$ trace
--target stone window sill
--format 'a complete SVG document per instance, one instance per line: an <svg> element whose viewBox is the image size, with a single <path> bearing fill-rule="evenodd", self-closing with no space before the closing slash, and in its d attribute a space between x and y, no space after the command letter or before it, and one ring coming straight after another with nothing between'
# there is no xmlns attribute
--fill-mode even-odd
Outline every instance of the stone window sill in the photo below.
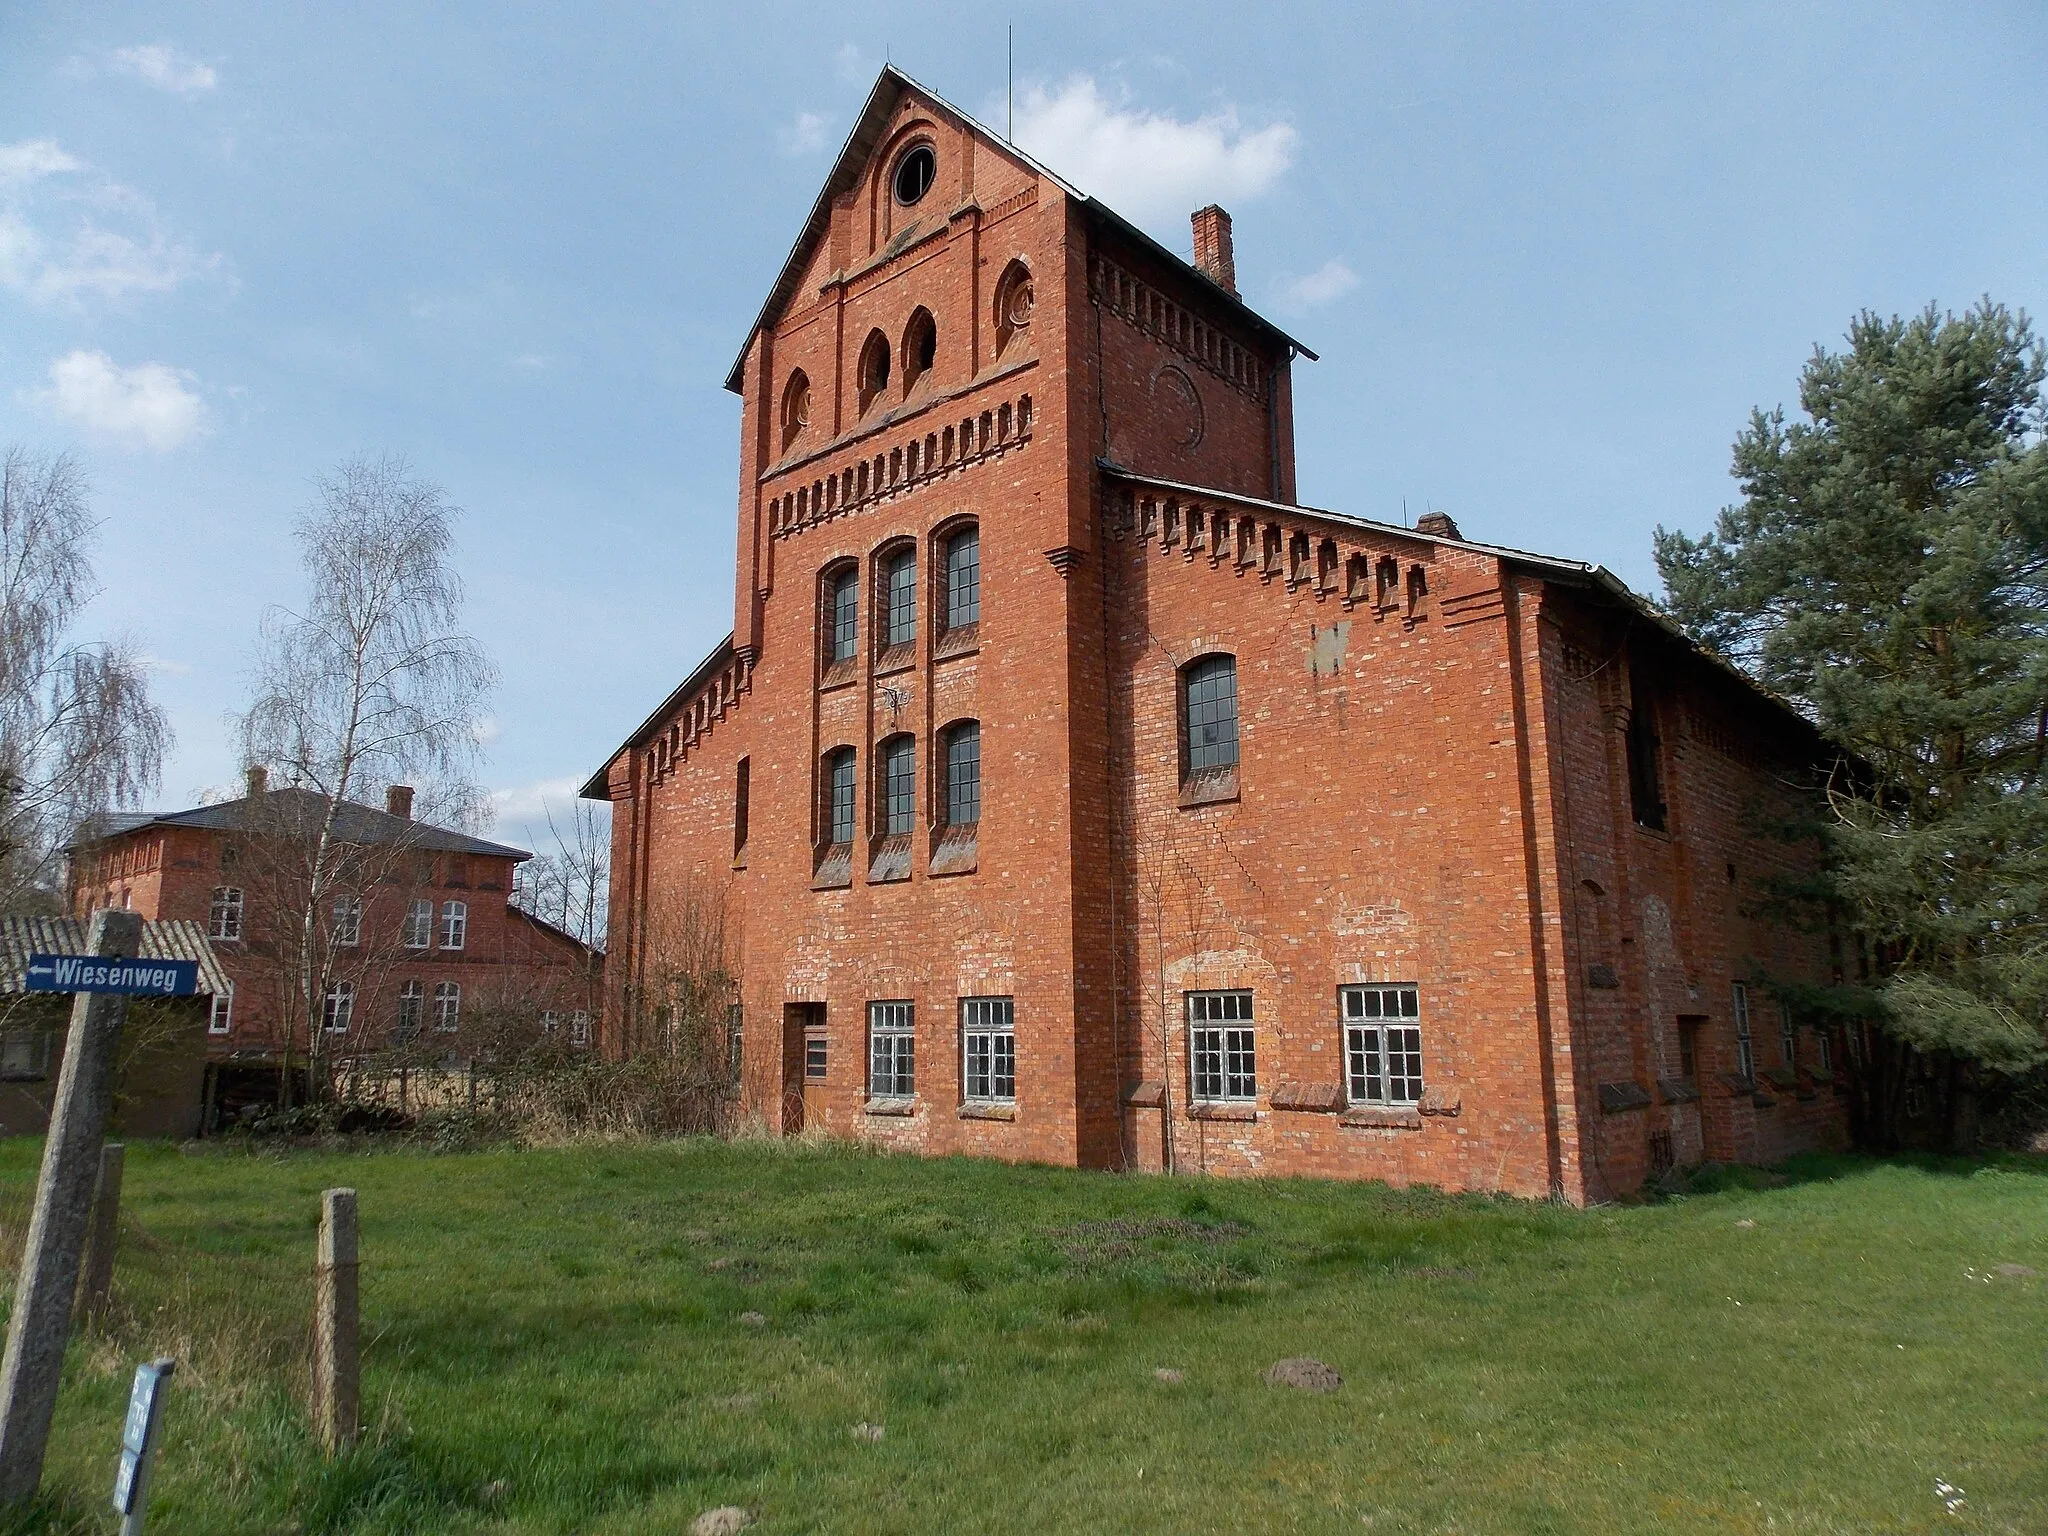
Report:
<svg viewBox="0 0 2048 1536"><path fill-rule="evenodd" d="M1358 1105L1347 1110L1339 1117L1338 1124L1345 1127L1386 1129L1422 1129L1423 1118L1419 1110L1384 1106Z"/></svg>
<svg viewBox="0 0 2048 1536"><path fill-rule="evenodd" d="M1658 1088L1664 1102L1671 1104L1697 1102L1700 1096L1697 1086L1691 1078L1682 1079L1658 1079Z"/></svg>
<svg viewBox="0 0 2048 1536"><path fill-rule="evenodd" d="M941 835L928 864L928 873L932 878L973 873L978 869L978 823L971 825L947 828Z"/></svg>
<svg viewBox="0 0 2048 1536"><path fill-rule="evenodd" d="M1014 1122L1018 1116L1014 1103L975 1102L961 1105L956 1113L960 1119L1006 1122Z"/></svg>
<svg viewBox="0 0 2048 1536"><path fill-rule="evenodd" d="M1122 1100L1127 1106L1148 1108L1163 1107L1165 1100L1164 1084L1156 1080L1146 1080L1133 1085L1126 1090Z"/></svg>
<svg viewBox="0 0 2048 1536"><path fill-rule="evenodd" d="M870 1116L893 1117L909 1117L916 1113L916 1100L906 1098L885 1098L877 1097L868 1099L863 1106L863 1112Z"/></svg>
<svg viewBox="0 0 2048 1536"><path fill-rule="evenodd" d="M1337 1083L1312 1083L1308 1084L1282 1084L1275 1088L1270 1099L1270 1107L1276 1111L1331 1113L1341 1109L1341 1090Z"/></svg>
<svg viewBox="0 0 2048 1536"><path fill-rule="evenodd" d="M820 692L832 691L851 684L859 678L860 666L858 657L851 657L829 664L821 676L818 687Z"/></svg>
<svg viewBox="0 0 2048 1536"><path fill-rule="evenodd" d="M1236 801L1240 798L1237 769L1233 766L1228 768L1206 769L1190 775L1181 785L1178 802L1181 809Z"/></svg>
<svg viewBox="0 0 2048 1536"><path fill-rule="evenodd" d="M851 886L851 856L852 848L850 844L833 844L826 849L816 865L812 886L813 890L844 889Z"/></svg>
<svg viewBox="0 0 2048 1536"><path fill-rule="evenodd" d="M1257 1117L1256 1105L1252 1103L1218 1102L1206 1102L1192 1105L1187 1111L1188 1119L1202 1121L1253 1122Z"/></svg>
<svg viewBox="0 0 2048 1536"><path fill-rule="evenodd" d="M1602 1113L1616 1114L1649 1107L1653 1102L1651 1094L1635 1081L1618 1081L1598 1084L1598 1095Z"/></svg>
<svg viewBox="0 0 2048 1536"><path fill-rule="evenodd" d="M875 676L880 677L908 670L915 666L917 659L915 641L908 641L889 647L876 659Z"/></svg>
<svg viewBox="0 0 2048 1536"><path fill-rule="evenodd" d="M870 884L906 882L911 876L911 834L903 833L886 836L876 840L872 846L872 854L867 879Z"/></svg>
<svg viewBox="0 0 2048 1536"><path fill-rule="evenodd" d="M978 623L942 632L934 648L934 660L944 660L978 653Z"/></svg>

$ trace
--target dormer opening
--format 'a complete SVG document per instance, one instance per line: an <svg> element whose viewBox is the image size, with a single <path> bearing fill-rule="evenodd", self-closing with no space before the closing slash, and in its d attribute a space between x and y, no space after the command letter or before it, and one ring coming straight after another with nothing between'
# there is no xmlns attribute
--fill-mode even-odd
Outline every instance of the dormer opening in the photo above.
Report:
<svg viewBox="0 0 2048 1536"><path fill-rule="evenodd" d="M930 143L918 143L908 150L898 159L892 178L892 186L896 202L903 207L914 206L924 198L936 179L936 155Z"/></svg>
<svg viewBox="0 0 2048 1536"><path fill-rule="evenodd" d="M928 309L920 305L913 313L905 329L902 346L903 366L903 391L906 399L932 369L936 356L936 324Z"/></svg>
<svg viewBox="0 0 2048 1536"><path fill-rule="evenodd" d="M860 411L863 415L887 388L891 372L890 346L880 329L871 332L860 354L858 366L858 399Z"/></svg>

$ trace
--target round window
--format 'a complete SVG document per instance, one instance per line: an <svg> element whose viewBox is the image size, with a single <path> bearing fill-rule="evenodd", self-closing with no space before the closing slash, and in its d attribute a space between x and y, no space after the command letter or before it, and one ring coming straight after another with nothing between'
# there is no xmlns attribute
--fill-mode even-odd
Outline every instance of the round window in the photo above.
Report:
<svg viewBox="0 0 2048 1536"><path fill-rule="evenodd" d="M936 177L936 158L933 150L929 144L919 144L902 156L897 165L894 177L894 194L898 203L907 206L917 204L928 191Z"/></svg>

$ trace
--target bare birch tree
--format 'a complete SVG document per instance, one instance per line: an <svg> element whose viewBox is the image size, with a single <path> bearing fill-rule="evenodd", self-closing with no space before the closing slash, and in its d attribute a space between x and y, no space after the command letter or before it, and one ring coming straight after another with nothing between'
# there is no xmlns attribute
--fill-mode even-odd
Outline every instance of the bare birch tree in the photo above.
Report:
<svg viewBox="0 0 2048 1536"><path fill-rule="evenodd" d="M460 515L439 486L418 477L403 458L387 455L349 459L319 485L318 499L295 527L308 589L303 609L273 608L266 616L249 709L240 721L245 759L317 798L317 814L255 831L274 840L269 857L304 869L294 886L293 910L276 912L284 1077L290 1091L295 1034L304 1027L309 1067L321 1065L327 957L323 920L351 852L336 830L346 806L374 802L385 785L403 782L426 786L427 811L462 812L481 803L471 776L480 755L480 723L496 670L475 640L458 628L464 588L453 564L453 523Z"/></svg>
<svg viewBox="0 0 2048 1536"><path fill-rule="evenodd" d="M514 894L515 904L596 949L604 948L608 918L610 855L609 807L579 799L559 821L553 806L542 805L553 846L520 866Z"/></svg>
<svg viewBox="0 0 2048 1536"><path fill-rule="evenodd" d="M134 803L154 789L172 735L165 714L150 700L141 661L129 643L77 643L68 637L79 612L97 591L88 552L94 531L82 469L70 455L44 456L11 446L0 459L0 912L54 906L57 850L68 835L100 812Z"/></svg>

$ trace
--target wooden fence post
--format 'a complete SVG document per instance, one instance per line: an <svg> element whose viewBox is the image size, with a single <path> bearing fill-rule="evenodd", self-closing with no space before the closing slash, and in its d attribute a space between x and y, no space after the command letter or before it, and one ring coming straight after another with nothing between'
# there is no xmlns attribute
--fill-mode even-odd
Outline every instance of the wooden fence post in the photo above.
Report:
<svg viewBox="0 0 2048 1536"><path fill-rule="evenodd" d="M80 1261L112 1098L116 1052L128 1002L121 994L77 993L74 1003L45 1146L35 1203L15 1291L0 1382L0 1505L24 1503L38 1493L78 1284ZM143 921L132 911L99 908L92 915L86 950L97 959L132 958L139 952Z"/></svg>
<svg viewBox="0 0 2048 1536"><path fill-rule="evenodd" d="M357 1201L354 1189L334 1189L324 1192L316 1271L316 1300L314 1381L317 1428L325 1448L332 1454L353 1444L359 1433L360 1389Z"/></svg>
<svg viewBox="0 0 2048 1536"><path fill-rule="evenodd" d="M111 1144L103 1146L81 1272L77 1314L86 1321L96 1323L103 1319L109 1304L118 1235L118 1222L124 1170L124 1144Z"/></svg>

